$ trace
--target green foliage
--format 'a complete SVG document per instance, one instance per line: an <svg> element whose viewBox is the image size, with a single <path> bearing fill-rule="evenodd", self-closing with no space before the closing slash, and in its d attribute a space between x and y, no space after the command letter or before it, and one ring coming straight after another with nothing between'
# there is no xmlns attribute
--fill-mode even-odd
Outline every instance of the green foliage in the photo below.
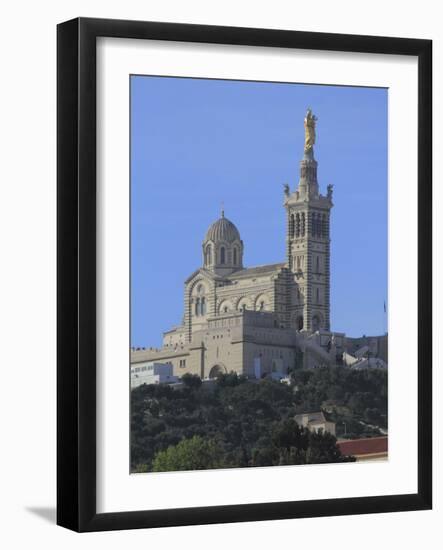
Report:
<svg viewBox="0 0 443 550"><path fill-rule="evenodd" d="M175 446L169 446L166 450L158 452L154 458L152 467L152 471L156 472L165 471L192 470L209 469L222 467L223 463L221 459L222 452L217 443L212 440L206 440L199 436L193 436L192 438L183 440Z"/></svg>
<svg viewBox="0 0 443 550"><path fill-rule="evenodd" d="M172 388L166 385L142 385L131 391L131 470L143 467L142 471L163 470L241 467L332 462L340 462L348 459L341 456L334 437L329 434L313 434L296 424L294 417L296 413L318 410L325 401L333 416L351 418L353 413L348 407L339 408L342 402L356 407L366 419L376 419L379 410L374 402L375 394L379 395L380 385L372 381L372 402L366 395L358 397L355 403L351 399L354 392L371 393L369 388L358 383L351 384L342 373L324 369L315 371L297 370L294 374L295 385L287 385L267 378L257 381L247 381L244 377L231 373L220 376L212 386L202 385L199 377L189 377L182 387ZM355 418L348 429L357 430L362 427Z"/></svg>
<svg viewBox="0 0 443 550"><path fill-rule="evenodd" d="M355 370L341 366L318 369L300 370L292 372L293 382L298 389L296 393L296 409L297 413L325 410L329 413L331 420L337 423L336 429L338 436L354 437L368 437L381 434L380 429L387 429L387 371L379 369L369 369Z"/></svg>
<svg viewBox="0 0 443 550"><path fill-rule="evenodd" d="M217 377L216 382L218 386L223 387L234 387L238 385L247 381L247 377L243 375L239 375L235 372L226 373L226 374L222 373Z"/></svg>
<svg viewBox="0 0 443 550"><path fill-rule="evenodd" d="M145 473L149 471L147 464L138 464L132 469L133 473Z"/></svg>
<svg viewBox="0 0 443 550"><path fill-rule="evenodd" d="M202 384L201 378L198 375L189 373L185 373L182 377L181 380L185 386L196 389L200 387Z"/></svg>

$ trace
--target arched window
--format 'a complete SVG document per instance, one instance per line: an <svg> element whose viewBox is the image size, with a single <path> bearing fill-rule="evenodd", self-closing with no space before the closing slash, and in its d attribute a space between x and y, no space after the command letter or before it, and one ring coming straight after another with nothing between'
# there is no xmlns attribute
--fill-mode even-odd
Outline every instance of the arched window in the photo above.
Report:
<svg viewBox="0 0 443 550"><path fill-rule="evenodd" d="M260 301L260 303L259 310L262 311L264 310L264 301Z"/></svg>
<svg viewBox="0 0 443 550"><path fill-rule="evenodd" d="M226 368L220 365L214 365L210 370L209 374L209 378L216 378L222 374L227 373Z"/></svg>
<svg viewBox="0 0 443 550"><path fill-rule="evenodd" d="M205 297L202 297L201 300L201 304L200 309L201 311L201 315L206 315L206 302Z"/></svg>
<svg viewBox="0 0 443 550"><path fill-rule="evenodd" d="M200 298L197 298L195 304L195 315L198 316L200 315Z"/></svg>
<svg viewBox="0 0 443 550"><path fill-rule="evenodd" d="M319 237L321 236L321 221L320 214L314 214L314 232L313 230L314 236Z"/></svg>
<svg viewBox="0 0 443 550"><path fill-rule="evenodd" d="M312 319L312 330L315 332L319 330L320 326L320 320L318 316L316 314Z"/></svg>
<svg viewBox="0 0 443 550"><path fill-rule="evenodd" d="M237 249L238 248L234 247L233 252L233 264L236 265L237 265Z"/></svg>
<svg viewBox="0 0 443 550"><path fill-rule="evenodd" d="M303 316L299 316L297 320L297 328L299 331L302 330L304 325Z"/></svg>
<svg viewBox="0 0 443 550"><path fill-rule="evenodd" d="M206 246L205 253L205 265L210 265L212 262L212 249L211 244L209 244Z"/></svg>
<svg viewBox="0 0 443 550"><path fill-rule="evenodd" d="M225 264L225 247L222 246L220 250L220 264Z"/></svg>
<svg viewBox="0 0 443 550"><path fill-rule="evenodd" d="M242 302L238 304L238 310L241 311L246 311L247 307L246 306L246 302Z"/></svg>

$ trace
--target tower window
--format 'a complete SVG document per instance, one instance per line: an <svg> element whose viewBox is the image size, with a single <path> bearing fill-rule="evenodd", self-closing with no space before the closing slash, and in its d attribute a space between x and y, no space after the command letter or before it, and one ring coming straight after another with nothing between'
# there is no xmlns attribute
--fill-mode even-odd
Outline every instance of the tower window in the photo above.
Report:
<svg viewBox="0 0 443 550"><path fill-rule="evenodd" d="M301 215L301 236L303 237L305 236L306 222L305 214L304 211Z"/></svg>
<svg viewBox="0 0 443 550"><path fill-rule="evenodd" d="M198 316L200 315L200 298L197 298L195 304L195 315Z"/></svg>
<svg viewBox="0 0 443 550"><path fill-rule="evenodd" d="M223 247L221 247L220 252L220 262L221 264L225 264L225 248Z"/></svg>
<svg viewBox="0 0 443 550"><path fill-rule="evenodd" d="M319 273L320 271L320 263L319 256L317 256L316 259L316 272Z"/></svg>
<svg viewBox="0 0 443 550"><path fill-rule="evenodd" d="M290 238L293 238L294 236L294 226L295 228L294 214L291 214L289 220L289 234Z"/></svg>
<svg viewBox="0 0 443 550"><path fill-rule="evenodd" d="M298 238L300 235L300 215L301 214L297 213L296 218L295 232L295 236Z"/></svg>
<svg viewBox="0 0 443 550"><path fill-rule="evenodd" d="M320 300L319 293L319 288L316 288L316 301L318 304Z"/></svg>
<svg viewBox="0 0 443 550"><path fill-rule="evenodd" d="M211 244L209 244L206 246L205 253L205 265L207 266L211 264L212 263L211 259L212 255L212 249Z"/></svg>
<svg viewBox="0 0 443 550"><path fill-rule="evenodd" d="M320 320L318 316L316 314L312 319L312 330L315 332L319 330L320 328Z"/></svg>
<svg viewBox="0 0 443 550"><path fill-rule="evenodd" d="M233 264L236 265L237 265L237 249L238 248L234 247L233 252Z"/></svg>
<svg viewBox="0 0 443 550"><path fill-rule="evenodd" d="M320 214L313 213L313 235L319 237L321 234L321 229L320 224L321 226Z"/></svg>

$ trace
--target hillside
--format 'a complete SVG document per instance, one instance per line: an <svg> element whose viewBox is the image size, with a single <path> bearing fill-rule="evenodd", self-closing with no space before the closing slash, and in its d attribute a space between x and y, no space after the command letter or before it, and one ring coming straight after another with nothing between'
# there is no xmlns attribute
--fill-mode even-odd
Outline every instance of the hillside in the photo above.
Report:
<svg viewBox="0 0 443 550"><path fill-rule="evenodd" d="M294 417L296 413L322 410L329 411L329 417L338 422L336 430L346 430L349 437L376 435L380 433L376 428L369 428L366 423L373 422L386 427L386 405L387 386L386 373L379 371L355 371L342 367L295 372L291 386L270 380L249 381L234 374L223 375L209 388L201 383L199 378L188 375L183 378L184 386L177 389L167 385L143 385L133 390L131 397L131 471L220 468L337 462L348 461L350 457L342 457L333 435L312 433L296 424Z"/></svg>

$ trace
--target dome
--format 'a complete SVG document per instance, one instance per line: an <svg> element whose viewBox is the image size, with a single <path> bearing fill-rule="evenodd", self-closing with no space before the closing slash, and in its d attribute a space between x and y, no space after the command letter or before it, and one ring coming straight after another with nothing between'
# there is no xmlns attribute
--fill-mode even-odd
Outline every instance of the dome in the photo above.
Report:
<svg viewBox="0 0 443 550"><path fill-rule="evenodd" d="M224 213L223 210L220 218L210 226L206 234L205 241L212 241L216 243L220 241L224 241L228 243L232 243L237 240L240 241L240 235L238 230L234 224L231 221L224 217Z"/></svg>

